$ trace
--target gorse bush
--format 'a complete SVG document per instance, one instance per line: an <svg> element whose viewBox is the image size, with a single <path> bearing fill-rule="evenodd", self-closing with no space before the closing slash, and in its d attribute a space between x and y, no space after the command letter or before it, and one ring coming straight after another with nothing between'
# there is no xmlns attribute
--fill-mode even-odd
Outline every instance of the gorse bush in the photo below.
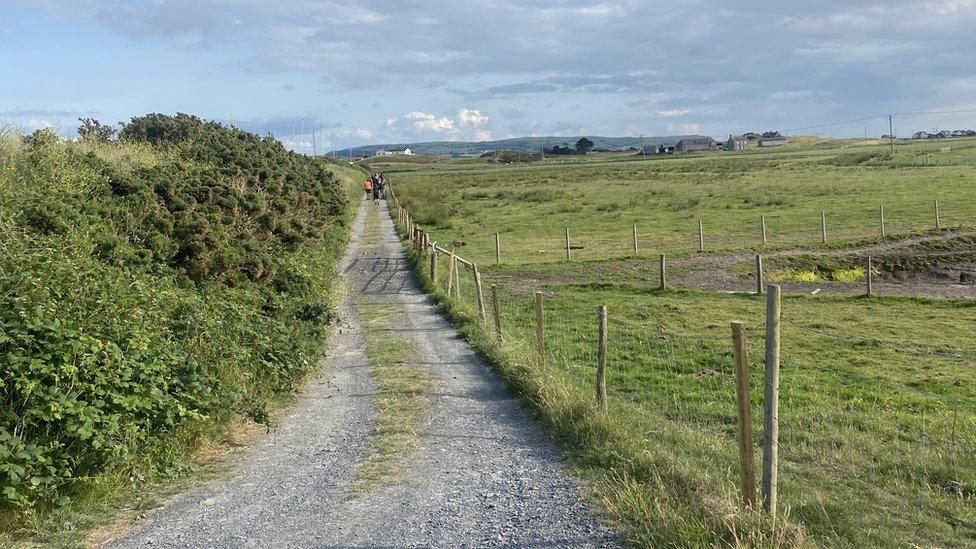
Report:
<svg viewBox="0 0 976 549"><path fill-rule="evenodd" d="M266 422L268 404L277 395L293 391L318 357L324 329L332 319L330 296L333 261L345 238L346 195L328 163L287 152L277 141L187 116L152 115L134 119L122 128L119 142L65 142L45 130L0 148L0 228L5 238L0 250L0 503L22 514L50 505L64 505L90 481L110 471L140 470L134 477L171 475L181 464L154 458L175 444L191 444L201 433L239 414Z"/></svg>

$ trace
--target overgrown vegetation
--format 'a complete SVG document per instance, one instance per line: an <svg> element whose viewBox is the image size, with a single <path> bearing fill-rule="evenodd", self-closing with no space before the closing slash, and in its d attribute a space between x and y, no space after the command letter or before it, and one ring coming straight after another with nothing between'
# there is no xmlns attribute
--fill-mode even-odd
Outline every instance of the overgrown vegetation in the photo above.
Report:
<svg viewBox="0 0 976 549"><path fill-rule="evenodd" d="M333 317L331 294L333 260L344 245L347 220L346 193L330 164L288 152L276 141L185 115L168 116L153 114L124 124L118 142L95 137L65 142L46 130L25 137L7 136L0 148L0 227L5 239L0 253L0 527L27 536L46 513L80 497L104 478L127 478L134 484L181 475L189 466L187 454L214 427L240 416L268 423L270 403L295 390L319 358L323 336Z"/></svg>

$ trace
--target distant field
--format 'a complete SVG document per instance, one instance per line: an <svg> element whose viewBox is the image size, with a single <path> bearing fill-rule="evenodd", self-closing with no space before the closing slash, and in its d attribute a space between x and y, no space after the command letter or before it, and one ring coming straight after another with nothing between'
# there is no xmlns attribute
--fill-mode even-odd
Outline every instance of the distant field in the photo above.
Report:
<svg viewBox="0 0 976 549"><path fill-rule="evenodd" d="M479 341L517 388L533 401L576 469L594 482L596 492L633 542L642 546L800 543L833 546L964 546L976 544L976 403L972 389L976 350L969 335L976 320L976 303L970 299L878 298L796 295L784 297L781 385L780 521L775 527L737 509L738 470L729 322L743 320L748 327L755 443L762 441L763 300L755 295L654 289L657 274L653 261L632 261L631 226L637 223L641 256L665 252L678 259L680 276L703 260L734 273L750 269L741 250L800 254L771 259L771 265L813 273L826 266L841 270L843 254L856 249L907 246L920 264L945 256L969 265L975 256L970 235L976 218L976 170L968 165L976 140L900 144L894 158L886 156L887 145L807 140L778 150L620 161L586 160L579 164L496 167L447 163L429 171L391 174L398 196L441 246L464 239L458 253L479 263L486 283L498 286L504 344L496 345L474 320L474 288L468 271L462 271L461 299L447 302L471 339ZM610 317L608 365L609 415L593 412L598 308L606 304ZM545 292L547 370L535 371L533 291ZM566 263L562 230L572 228L574 262ZM820 210L828 211L828 247L820 243ZM502 265L494 265L493 232L502 233ZM697 219L704 219L706 254L698 254ZM884 204L888 239L879 239L878 205ZM862 287L864 269L834 284ZM769 244L759 242L759 214L766 214ZM940 200L942 232L934 231L934 199ZM440 269L438 287L443 300L447 268ZM904 240L905 235L921 233L926 239Z"/></svg>
<svg viewBox="0 0 976 549"><path fill-rule="evenodd" d="M970 166L898 167L925 158L943 158L937 143L909 144L900 149L893 161L883 156L888 148L881 146L823 148L815 143L787 149L611 162L588 161L571 164L490 167L483 164L439 164L438 169L390 175L403 201L431 231L435 240L445 242L460 239L468 243L464 254L482 263L494 260L494 232L500 233L505 263L549 262L564 257L564 229L570 228L572 244L584 246L574 254L581 259L620 257L631 253L632 225L638 226L639 251L646 254L693 252L698 249L698 221L702 219L707 251L752 248L760 244L760 215L766 215L768 247L818 245L821 239L820 214L826 210L828 239L832 243L880 236L879 206L884 205L887 234L901 234L934 229L934 200L940 200L942 226L972 226L976 221L976 176ZM975 140L953 141L954 150L973 155Z"/></svg>

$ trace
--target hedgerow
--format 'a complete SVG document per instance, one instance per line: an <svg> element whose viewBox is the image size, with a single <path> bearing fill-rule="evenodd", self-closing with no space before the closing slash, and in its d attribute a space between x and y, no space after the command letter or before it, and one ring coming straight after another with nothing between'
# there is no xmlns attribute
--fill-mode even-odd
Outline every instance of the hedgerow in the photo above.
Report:
<svg viewBox="0 0 976 549"><path fill-rule="evenodd" d="M316 362L326 327L332 319L330 296L333 261L344 240L346 200L340 183L324 161L293 154L275 141L185 115L148 115L124 125L118 142L63 141L47 130L19 139L5 136L0 159L0 325L0 506L22 513L69 502L90 481L111 471L138 470L132 477L171 475L180 465L153 457L176 440L192 441L211 426L240 415L267 422L269 401L294 390Z"/></svg>

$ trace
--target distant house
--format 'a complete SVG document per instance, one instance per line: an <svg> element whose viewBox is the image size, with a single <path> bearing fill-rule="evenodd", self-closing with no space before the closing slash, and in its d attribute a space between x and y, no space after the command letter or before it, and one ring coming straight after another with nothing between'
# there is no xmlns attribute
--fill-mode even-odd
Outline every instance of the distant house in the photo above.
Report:
<svg viewBox="0 0 976 549"><path fill-rule="evenodd" d="M789 143L789 140L785 137L780 135L780 136L765 137L761 137L758 141L758 147L772 147L785 145Z"/></svg>
<svg viewBox="0 0 976 549"><path fill-rule="evenodd" d="M680 152L687 152L705 150L711 150L715 148L715 140L710 137L695 137L691 138L684 138L678 141L675 147L675 151Z"/></svg>
<svg viewBox="0 0 976 549"><path fill-rule="evenodd" d="M729 139L725 142L724 146L724 150L729 151L746 150L748 147L748 138L744 136L734 136L730 134Z"/></svg>
<svg viewBox="0 0 976 549"><path fill-rule="evenodd" d="M414 154L411 150L410 148L406 148L402 149L394 149L390 151L389 150L389 154L394 155L412 155Z"/></svg>
<svg viewBox="0 0 976 549"><path fill-rule="evenodd" d="M932 137L928 132L924 131L920 131L913 134L912 139L928 139Z"/></svg>
<svg viewBox="0 0 976 549"><path fill-rule="evenodd" d="M744 139L745 138L750 142L754 142L759 140L762 136L754 132L747 132L743 134Z"/></svg>
<svg viewBox="0 0 976 549"><path fill-rule="evenodd" d="M970 135L970 131L966 130L955 130L951 132L952 137L966 137Z"/></svg>
<svg viewBox="0 0 976 549"><path fill-rule="evenodd" d="M380 149L376 152L376 156L389 156L394 154L394 152Z"/></svg>

